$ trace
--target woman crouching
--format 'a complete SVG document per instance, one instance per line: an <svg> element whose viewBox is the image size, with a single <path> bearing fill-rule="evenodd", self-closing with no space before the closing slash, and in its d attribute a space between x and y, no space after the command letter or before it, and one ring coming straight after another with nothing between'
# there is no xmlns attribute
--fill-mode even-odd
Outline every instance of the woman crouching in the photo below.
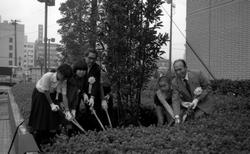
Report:
<svg viewBox="0 0 250 154"><path fill-rule="evenodd" d="M32 94L32 98L31 111L28 124L30 127L38 145L43 144L49 143L51 138L55 135L56 131L59 130L59 126L61 122L60 117L58 110L60 109L59 105L64 106L66 113L65 111L66 118L71 119L72 115L69 111L67 95L67 81L72 75L72 68L67 64L62 64L57 68L56 72L48 72L44 74L38 82L37 82ZM62 94L62 98L59 98L59 94Z"/></svg>

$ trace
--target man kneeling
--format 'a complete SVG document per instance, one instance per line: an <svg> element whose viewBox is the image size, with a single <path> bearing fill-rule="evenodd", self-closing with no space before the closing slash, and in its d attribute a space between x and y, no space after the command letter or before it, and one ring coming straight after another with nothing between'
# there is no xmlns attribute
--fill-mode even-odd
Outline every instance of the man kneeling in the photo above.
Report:
<svg viewBox="0 0 250 154"><path fill-rule="evenodd" d="M180 123L180 117L182 117L182 121L185 121L185 119L187 115L185 111L186 111L186 110L191 111L194 113L194 117L197 118L205 114L209 114L212 112L214 104L214 100L212 96L211 95L211 88L209 80L203 75L201 71L197 71L189 70L188 71L186 63L184 60L180 59L175 61L173 65L176 76L173 80L172 82L173 92L172 98L174 114L175 114L175 121L176 123ZM180 116L182 110L182 115L184 115L185 116Z"/></svg>

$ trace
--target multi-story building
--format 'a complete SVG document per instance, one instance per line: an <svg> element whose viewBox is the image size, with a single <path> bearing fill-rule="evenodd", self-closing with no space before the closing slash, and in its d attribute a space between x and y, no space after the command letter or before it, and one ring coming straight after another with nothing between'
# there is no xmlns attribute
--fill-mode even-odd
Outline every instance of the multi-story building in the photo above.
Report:
<svg viewBox="0 0 250 154"><path fill-rule="evenodd" d="M48 56L47 59L47 64L48 68L56 68L58 65L58 54L57 49L59 45L60 44L51 43L49 45L48 43L47 56ZM37 43L35 46L35 66L39 67L44 66L44 55L45 57L44 43Z"/></svg>
<svg viewBox="0 0 250 154"><path fill-rule="evenodd" d="M38 40L36 40L40 43L44 42L43 41L43 25L39 24L38 27Z"/></svg>
<svg viewBox="0 0 250 154"><path fill-rule="evenodd" d="M15 51L15 24L11 22L5 21L4 22L0 22L0 66L6 67L9 66L21 66L23 65L23 61L24 41L24 25L16 23L16 39L17 40L16 45L16 54Z"/></svg>
<svg viewBox="0 0 250 154"><path fill-rule="evenodd" d="M35 47L35 43L29 42L25 42L24 47L24 54L23 67L26 69L30 69L28 68L34 67L34 59Z"/></svg>
<svg viewBox="0 0 250 154"><path fill-rule="evenodd" d="M186 30L187 40L192 47L216 78L241 79L249 79L250 75L250 36L250 0L187 0L187 19ZM188 45L186 48L186 58L189 68L201 69L205 72L207 72L200 62L192 52Z"/></svg>

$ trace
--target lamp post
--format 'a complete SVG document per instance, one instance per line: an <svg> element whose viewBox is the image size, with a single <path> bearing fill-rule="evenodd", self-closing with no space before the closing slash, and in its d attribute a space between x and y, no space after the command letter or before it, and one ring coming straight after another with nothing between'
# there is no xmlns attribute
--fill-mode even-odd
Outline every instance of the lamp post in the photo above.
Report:
<svg viewBox="0 0 250 154"><path fill-rule="evenodd" d="M50 42L55 42L55 38L52 38L48 39L48 59L47 57L48 61L48 68L50 68L50 44L51 46Z"/></svg>
<svg viewBox="0 0 250 154"><path fill-rule="evenodd" d="M45 26L44 44L45 54L44 58L45 56L44 60L45 62L44 64L45 68L45 72L49 71L48 70L47 65L47 20L48 10L48 6L54 6L55 4L55 0L37 0L40 2L44 2L45 4L45 23L44 28Z"/></svg>
<svg viewBox="0 0 250 154"><path fill-rule="evenodd" d="M171 73L172 59L172 19L173 13L172 15L173 4L172 0L167 0L167 3L170 4L170 31L169 46L169 73Z"/></svg>

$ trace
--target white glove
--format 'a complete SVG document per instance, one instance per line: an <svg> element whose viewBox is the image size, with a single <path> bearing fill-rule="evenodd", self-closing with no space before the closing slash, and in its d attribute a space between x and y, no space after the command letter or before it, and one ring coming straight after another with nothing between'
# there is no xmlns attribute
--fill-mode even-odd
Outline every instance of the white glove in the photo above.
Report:
<svg viewBox="0 0 250 154"><path fill-rule="evenodd" d="M51 103L50 106L52 111L58 111L59 110L59 106L53 103Z"/></svg>
<svg viewBox="0 0 250 154"><path fill-rule="evenodd" d="M92 107L94 106L94 98L92 96L89 100L89 106Z"/></svg>
<svg viewBox="0 0 250 154"><path fill-rule="evenodd" d="M70 112L68 111L66 111L65 113L65 117L69 122L72 118L72 116Z"/></svg>
<svg viewBox="0 0 250 154"><path fill-rule="evenodd" d="M110 95L109 94L104 97L107 101L108 100L110 99Z"/></svg>
<svg viewBox="0 0 250 154"><path fill-rule="evenodd" d="M73 117L74 119L76 115L76 110L71 110L71 114Z"/></svg>
<svg viewBox="0 0 250 154"><path fill-rule="evenodd" d="M102 100L102 103L101 103L103 110L107 110L108 109L108 105L106 100Z"/></svg>
<svg viewBox="0 0 250 154"><path fill-rule="evenodd" d="M83 102L86 103L87 103L89 98L88 99L88 95L84 93L83 96Z"/></svg>
<svg viewBox="0 0 250 154"><path fill-rule="evenodd" d="M198 99L196 97L192 102L191 105L193 110L194 109L195 109L198 103Z"/></svg>
<svg viewBox="0 0 250 154"><path fill-rule="evenodd" d="M180 119L179 115L175 115L174 120L175 118L175 123L178 124L180 123Z"/></svg>
<svg viewBox="0 0 250 154"><path fill-rule="evenodd" d="M191 102L181 102L181 105L186 108L190 107L192 105Z"/></svg>

